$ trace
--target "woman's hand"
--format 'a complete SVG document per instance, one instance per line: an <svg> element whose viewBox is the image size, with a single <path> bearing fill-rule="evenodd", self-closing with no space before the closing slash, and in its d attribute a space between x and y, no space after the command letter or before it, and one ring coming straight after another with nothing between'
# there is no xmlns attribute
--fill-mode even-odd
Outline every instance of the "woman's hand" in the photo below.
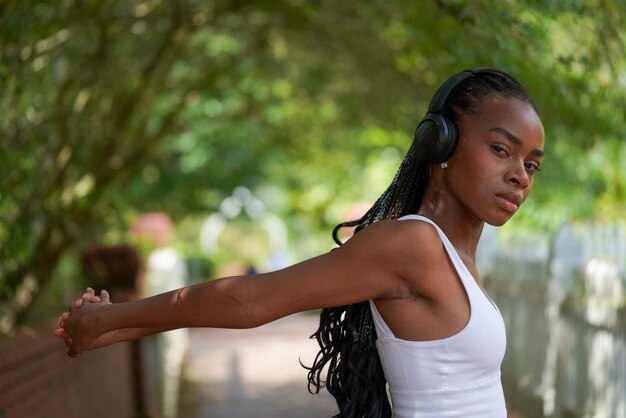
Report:
<svg viewBox="0 0 626 418"><path fill-rule="evenodd" d="M71 357L75 357L82 352L108 346L119 342L135 340L159 332L167 331L168 329L156 327L115 329L107 332L99 333L96 329L95 324L96 320L94 312L108 305L113 305L110 301L110 295L106 290L102 290L98 296L92 288L87 288L84 294L78 299L73 302L69 312L64 312L59 318L59 327L53 332L57 337L63 339L68 349L67 353Z"/></svg>
<svg viewBox="0 0 626 418"><path fill-rule="evenodd" d="M89 314L105 305L111 305L109 293L105 290L100 291L100 295L96 295L92 288L87 288L84 294L78 299L73 302L69 312L64 312L59 318L59 327L53 332L57 337L63 339L68 349L68 355L72 357L77 356L80 352L97 348L112 344L118 341L116 337L117 332L107 333L100 335L94 335L95 329L89 322Z"/></svg>
<svg viewBox="0 0 626 418"><path fill-rule="evenodd" d="M60 338L66 339L71 338L65 331L63 328L63 324L66 319L70 317L73 311L80 308L83 304L87 302L92 303L98 303L102 302L110 304L110 297L109 292L103 289L100 294L100 296L96 295L94 290L90 287L88 287L85 292L80 298L75 300L72 304L67 312L62 313L58 320L59 328L55 329L55 335Z"/></svg>

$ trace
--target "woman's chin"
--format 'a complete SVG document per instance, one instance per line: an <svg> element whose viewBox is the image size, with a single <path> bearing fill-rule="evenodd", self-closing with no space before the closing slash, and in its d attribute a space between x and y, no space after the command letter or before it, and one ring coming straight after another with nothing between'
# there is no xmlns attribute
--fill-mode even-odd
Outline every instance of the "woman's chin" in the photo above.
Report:
<svg viewBox="0 0 626 418"><path fill-rule="evenodd" d="M507 216L495 216L488 219L485 219L484 222L492 226L497 227L503 226L505 224L512 218L512 214Z"/></svg>

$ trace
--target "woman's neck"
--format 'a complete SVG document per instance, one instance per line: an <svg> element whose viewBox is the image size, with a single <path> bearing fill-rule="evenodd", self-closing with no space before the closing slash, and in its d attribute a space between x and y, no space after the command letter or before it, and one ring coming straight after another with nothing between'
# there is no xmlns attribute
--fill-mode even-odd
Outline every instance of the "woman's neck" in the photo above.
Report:
<svg viewBox="0 0 626 418"><path fill-rule="evenodd" d="M471 260L475 260L476 249L484 226L484 222L465 209L454 203L453 199L446 198L442 193L430 193L428 189L425 194L421 205L417 214L426 217L430 219L438 225L454 246L458 252L462 253L468 256Z"/></svg>

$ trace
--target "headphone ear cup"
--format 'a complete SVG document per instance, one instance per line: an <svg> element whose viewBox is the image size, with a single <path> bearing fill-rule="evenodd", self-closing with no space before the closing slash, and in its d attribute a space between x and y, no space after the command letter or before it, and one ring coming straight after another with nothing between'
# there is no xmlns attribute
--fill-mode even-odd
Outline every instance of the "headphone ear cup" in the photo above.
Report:
<svg viewBox="0 0 626 418"><path fill-rule="evenodd" d="M416 155L420 160L434 164L439 164L449 159L456 147L458 140L458 133L455 125L453 122L439 114L433 113L427 113L416 129L414 136L414 146Z"/></svg>

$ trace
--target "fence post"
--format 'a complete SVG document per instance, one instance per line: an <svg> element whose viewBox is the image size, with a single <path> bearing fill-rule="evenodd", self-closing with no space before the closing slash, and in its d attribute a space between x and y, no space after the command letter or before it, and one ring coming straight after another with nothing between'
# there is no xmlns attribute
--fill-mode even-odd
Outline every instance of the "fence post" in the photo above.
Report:
<svg viewBox="0 0 626 418"><path fill-rule="evenodd" d="M583 250L582 244L577 238L571 224L566 222L557 231L553 237L550 247L549 260L549 273L547 288L546 309L545 314L548 327L548 339L545 354L545 366L542 376L539 391L543 401L543 410L544 416L552 416L555 412L557 405L557 396L556 389L558 370L558 346L560 338L561 328L559 317L562 303L567 295L572 291L574 278L582 268Z"/></svg>

